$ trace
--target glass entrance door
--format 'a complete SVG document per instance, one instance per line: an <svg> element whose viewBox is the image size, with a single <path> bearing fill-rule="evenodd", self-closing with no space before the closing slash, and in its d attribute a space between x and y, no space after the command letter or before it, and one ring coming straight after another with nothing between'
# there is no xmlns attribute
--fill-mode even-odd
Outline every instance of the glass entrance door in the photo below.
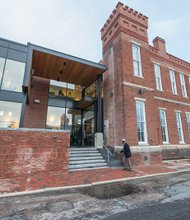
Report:
<svg viewBox="0 0 190 220"><path fill-rule="evenodd" d="M70 145L74 147L83 147L94 146L94 105L93 105L88 108L84 110L73 110L72 113L72 119L71 138Z"/></svg>
<svg viewBox="0 0 190 220"><path fill-rule="evenodd" d="M72 114L72 124L70 140L70 146L76 147L80 147L82 144L82 126L81 121L82 123L81 116L81 110L74 110Z"/></svg>
<svg viewBox="0 0 190 220"><path fill-rule="evenodd" d="M94 146L94 105L91 106L87 109L83 111L83 146Z"/></svg>

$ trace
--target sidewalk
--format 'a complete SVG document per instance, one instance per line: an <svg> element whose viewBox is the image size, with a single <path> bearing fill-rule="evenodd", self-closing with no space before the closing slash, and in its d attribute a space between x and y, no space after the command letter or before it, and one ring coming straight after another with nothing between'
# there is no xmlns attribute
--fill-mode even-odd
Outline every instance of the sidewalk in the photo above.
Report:
<svg viewBox="0 0 190 220"><path fill-rule="evenodd" d="M114 181L122 179L135 178L144 177L144 176L160 174L190 170L190 159L186 160L176 160L164 161L162 165L149 166L141 167L134 167L134 170L132 171L123 170L122 168L118 169L114 169L110 168L89 170L79 171L74 171L62 174L52 175L48 175L44 174L44 176L40 176L36 175L32 176L28 176L28 179L24 178L4 179L0 180L0 195L9 193L44 189L49 188L64 187L68 187L80 185L95 184L107 181Z"/></svg>

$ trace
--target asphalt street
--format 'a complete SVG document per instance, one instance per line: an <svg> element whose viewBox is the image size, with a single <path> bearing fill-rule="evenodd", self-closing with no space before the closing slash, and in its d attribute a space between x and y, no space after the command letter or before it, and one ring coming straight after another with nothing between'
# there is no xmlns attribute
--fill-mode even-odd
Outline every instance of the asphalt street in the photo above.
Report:
<svg viewBox="0 0 190 220"><path fill-rule="evenodd" d="M103 219L110 220L115 219L119 220L125 219L150 220L168 220L183 220L190 219L190 171L180 173L168 174L158 176L142 178L124 181L117 183L98 185L76 189L53 191L35 194L11 197L0 198L0 219L3 220L60 220L96 220Z"/></svg>
<svg viewBox="0 0 190 220"><path fill-rule="evenodd" d="M149 205L137 208L110 216L104 219L107 220L155 220L189 220L190 218L190 199L184 199L182 200L178 200L174 202L163 203L161 202L157 202L153 205Z"/></svg>

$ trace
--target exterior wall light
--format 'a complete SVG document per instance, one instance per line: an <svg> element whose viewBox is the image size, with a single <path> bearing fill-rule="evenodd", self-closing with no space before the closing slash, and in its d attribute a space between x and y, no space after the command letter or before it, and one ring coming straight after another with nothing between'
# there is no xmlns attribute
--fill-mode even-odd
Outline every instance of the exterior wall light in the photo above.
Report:
<svg viewBox="0 0 190 220"><path fill-rule="evenodd" d="M40 104L41 101L39 99L35 99L34 102L36 104Z"/></svg>

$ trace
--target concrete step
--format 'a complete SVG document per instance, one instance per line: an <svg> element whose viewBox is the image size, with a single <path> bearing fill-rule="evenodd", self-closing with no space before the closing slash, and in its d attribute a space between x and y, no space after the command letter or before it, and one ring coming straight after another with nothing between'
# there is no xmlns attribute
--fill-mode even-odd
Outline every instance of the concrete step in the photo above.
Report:
<svg viewBox="0 0 190 220"><path fill-rule="evenodd" d="M93 148L70 148L69 165L69 169L70 171L77 170L92 169L99 168L103 168L108 167L107 163L106 163L101 154L96 148L92 147Z"/></svg>
<svg viewBox="0 0 190 220"><path fill-rule="evenodd" d="M85 150L87 151L70 151L70 154L79 154L83 153L87 154L88 153L99 153L99 151L95 150L89 151Z"/></svg>
<svg viewBox="0 0 190 220"><path fill-rule="evenodd" d="M87 151L85 150L89 151L93 150L91 151L96 150L96 151L98 150L94 147L89 148L91 147L87 148L70 148L70 151Z"/></svg>
<svg viewBox="0 0 190 220"><path fill-rule="evenodd" d="M105 160L103 159L96 160L92 159L93 160L87 160L73 161L69 161L69 165L72 165L77 164L75 165L80 164L86 164L95 163L93 164L100 163L105 163Z"/></svg>
<svg viewBox="0 0 190 220"><path fill-rule="evenodd" d="M70 158L77 157L89 157L87 156L91 157L96 156L101 156L101 154L99 153L85 153L87 154L83 153L81 154L70 154Z"/></svg>
<svg viewBox="0 0 190 220"><path fill-rule="evenodd" d="M107 164L108 163L103 162L101 163L95 163L81 164L73 165L69 165L69 169L73 169L71 170L75 169L79 169L90 168L101 167L105 167L103 168L108 167Z"/></svg>
<svg viewBox="0 0 190 220"><path fill-rule="evenodd" d="M94 156L96 157L92 156L94 157L90 156L92 157L70 157L69 161L75 161L79 160L78 161L83 160L96 159L94 160L98 159L96 160L101 159L102 159L102 156Z"/></svg>

